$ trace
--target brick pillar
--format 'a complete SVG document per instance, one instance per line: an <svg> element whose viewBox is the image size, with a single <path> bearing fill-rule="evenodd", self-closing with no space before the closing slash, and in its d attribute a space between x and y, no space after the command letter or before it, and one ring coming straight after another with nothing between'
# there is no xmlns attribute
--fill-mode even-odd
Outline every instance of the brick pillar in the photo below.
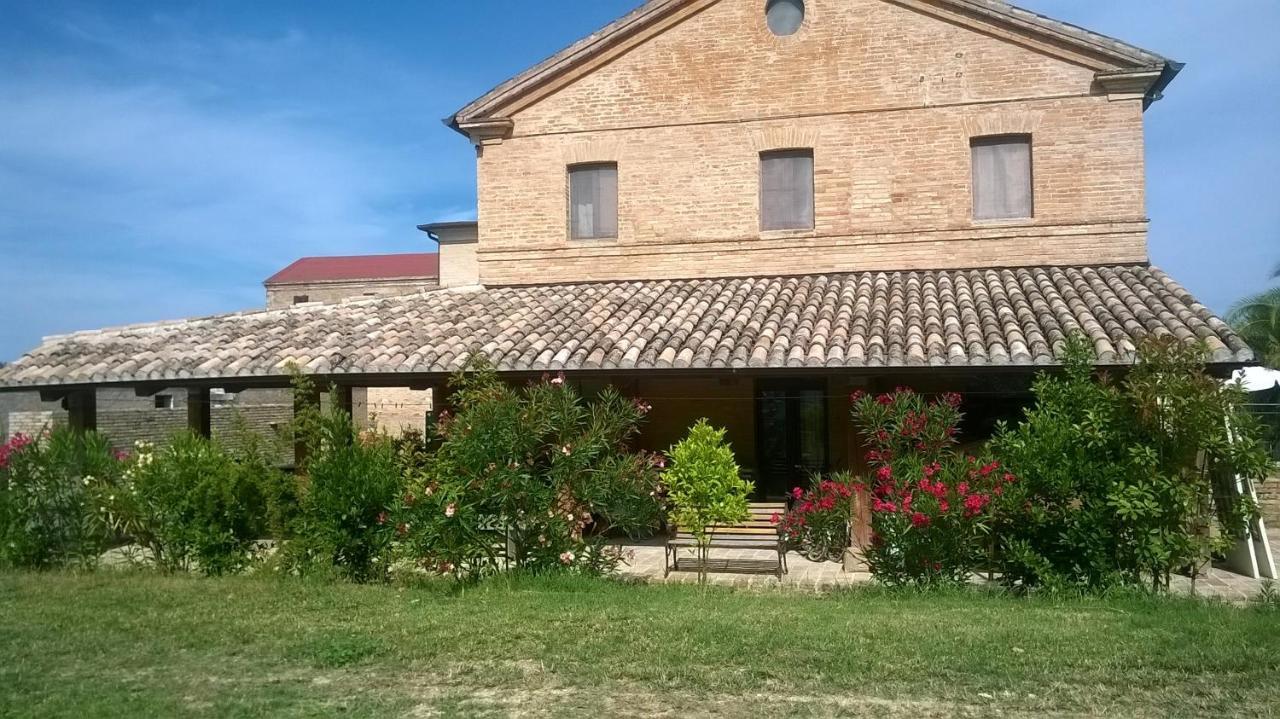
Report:
<svg viewBox="0 0 1280 719"><path fill-rule="evenodd" d="M210 389L193 387L187 389L187 420L188 428L192 433L205 438L212 437Z"/></svg>
<svg viewBox="0 0 1280 719"><path fill-rule="evenodd" d="M90 389L73 391L65 397L63 404L68 413L68 420L69 426L73 431L82 432L96 431L97 425L96 389Z"/></svg>

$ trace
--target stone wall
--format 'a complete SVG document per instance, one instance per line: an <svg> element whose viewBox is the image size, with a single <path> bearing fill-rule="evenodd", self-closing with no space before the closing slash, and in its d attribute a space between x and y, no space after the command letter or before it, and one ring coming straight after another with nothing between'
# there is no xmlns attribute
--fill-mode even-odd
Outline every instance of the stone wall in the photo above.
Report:
<svg viewBox="0 0 1280 719"><path fill-rule="evenodd" d="M1280 531L1280 474L1276 474L1256 487L1260 510L1269 530L1273 532ZM1280 551L1280 547L1275 547L1276 550Z"/></svg>
<svg viewBox="0 0 1280 719"><path fill-rule="evenodd" d="M513 137L483 148L478 163L481 281L489 285L585 280L783 274L861 270L1146 262L1142 104L1139 99L1114 101L1095 93L1093 71L992 34L980 33L883 0L809 0L805 28L790 38L774 38L765 27L760 0L722 0L514 114ZM973 221L969 140L974 136L1028 132L1033 138L1034 217L1028 221ZM801 232L762 232L759 228L759 152L785 148L813 148L815 159L815 229ZM605 160L619 164L619 235L616 240L569 240L567 224L567 165Z"/></svg>

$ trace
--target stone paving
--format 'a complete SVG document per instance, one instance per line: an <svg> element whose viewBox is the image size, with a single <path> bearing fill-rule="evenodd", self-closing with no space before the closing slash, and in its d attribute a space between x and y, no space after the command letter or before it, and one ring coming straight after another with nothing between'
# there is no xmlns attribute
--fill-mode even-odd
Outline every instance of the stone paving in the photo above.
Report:
<svg viewBox="0 0 1280 719"><path fill-rule="evenodd" d="M771 573L776 565L776 554L767 550L711 549L708 565L708 584L748 588L786 588L818 592L874 582L872 575L866 572L845 572L838 562L813 562L792 551L787 554L788 571L781 580ZM664 578L664 543L659 539L622 543L626 558L620 573L622 577L653 583L689 584L698 582L698 563L695 550L685 549L680 552L680 571L673 571ZM1265 582L1212 567L1197 580L1195 592L1198 596L1216 598L1236 603L1246 602L1257 597ZM1174 576L1171 587L1174 593L1191 594L1191 582L1188 577ZM1270 533L1273 548L1280 547L1280 530ZM984 577L974 577L974 584L986 583Z"/></svg>

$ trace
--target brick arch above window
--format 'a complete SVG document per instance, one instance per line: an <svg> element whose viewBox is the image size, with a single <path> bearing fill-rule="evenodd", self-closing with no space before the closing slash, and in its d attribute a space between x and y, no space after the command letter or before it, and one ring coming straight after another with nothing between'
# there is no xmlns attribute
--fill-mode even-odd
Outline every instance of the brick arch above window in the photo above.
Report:
<svg viewBox="0 0 1280 719"><path fill-rule="evenodd" d="M596 163L619 163L624 159L625 151L625 143L609 140L593 140L570 144L564 148L563 160L565 165L576 165Z"/></svg>
<svg viewBox="0 0 1280 719"><path fill-rule="evenodd" d="M999 111L997 112L986 112L966 117L962 121L962 130L965 140L976 137L1004 135L1035 135L1043 121L1044 113L1040 111Z"/></svg>
<svg viewBox="0 0 1280 719"><path fill-rule="evenodd" d="M815 148L818 144L819 134L818 130L780 126L753 131L751 138L753 150L758 153L779 150L785 150L803 148Z"/></svg>

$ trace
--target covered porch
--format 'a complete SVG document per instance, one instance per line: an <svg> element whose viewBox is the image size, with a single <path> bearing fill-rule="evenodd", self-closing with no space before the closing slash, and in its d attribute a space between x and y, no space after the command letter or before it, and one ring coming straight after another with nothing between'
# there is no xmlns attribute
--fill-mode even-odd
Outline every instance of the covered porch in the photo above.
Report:
<svg viewBox="0 0 1280 719"><path fill-rule="evenodd" d="M855 391L880 392L905 384L924 394L958 392L965 396L962 442L985 440L999 418L1016 419L1036 371L1054 369L1063 340L1075 332L1092 342L1099 366L1121 372L1133 361L1136 343L1146 336L1172 337L1204 346L1213 372L1223 375L1253 360L1250 349L1230 328L1156 268L1146 266L1040 267L615 282L442 290L93 331L51 338L0 372L0 390L36 390L65 404L72 427L94 429L98 388L131 388L140 395L175 386L188 388L188 427L206 436L210 433L209 391L288 387L292 369L310 376L318 392L298 402L321 403L321 389L331 390L330 401L349 409L360 388L401 387L432 391L436 408L448 407L448 377L477 352L512 383L561 372L587 394L610 385L653 406L638 444L656 452L672 446L699 417L723 427L759 499L778 499L819 471L861 470L861 442L849 420L849 395ZM867 521L856 521L855 541L866 539Z"/></svg>

